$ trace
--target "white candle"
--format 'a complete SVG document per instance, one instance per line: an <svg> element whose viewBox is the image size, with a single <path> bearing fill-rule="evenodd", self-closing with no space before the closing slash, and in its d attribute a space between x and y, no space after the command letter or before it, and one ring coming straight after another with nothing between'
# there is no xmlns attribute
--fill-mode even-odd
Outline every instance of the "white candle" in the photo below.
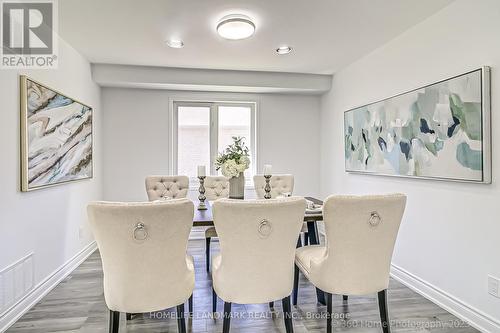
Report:
<svg viewBox="0 0 500 333"><path fill-rule="evenodd" d="M266 175L271 175L272 173L272 165L264 165L264 167L263 174Z"/></svg>
<svg viewBox="0 0 500 333"><path fill-rule="evenodd" d="M197 169L198 175L198 177L205 177L206 175L206 169L205 165L199 165Z"/></svg>

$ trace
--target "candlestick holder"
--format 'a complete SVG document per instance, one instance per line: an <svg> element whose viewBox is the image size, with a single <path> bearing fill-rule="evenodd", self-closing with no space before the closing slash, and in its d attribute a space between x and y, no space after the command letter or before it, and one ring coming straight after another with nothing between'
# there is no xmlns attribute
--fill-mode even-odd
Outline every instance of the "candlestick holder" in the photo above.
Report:
<svg viewBox="0 0 500 333"><path fill-rule="evenodd" d="M200 182L199 191L199 195L198 197L199 201L198 210L207 210L207 207L205 202L206 198L205 193L204 181L206 177L204 176L198 176L199 182Z"/></svg>
<svg viewBox="0 0 500 333"><path fill-rule="evenodd" d="M264 198L267 199L271 199L271 191L270 180L272 176L273 175L264 175L265 180L266 184L264 188L265 192Z"/></svg>

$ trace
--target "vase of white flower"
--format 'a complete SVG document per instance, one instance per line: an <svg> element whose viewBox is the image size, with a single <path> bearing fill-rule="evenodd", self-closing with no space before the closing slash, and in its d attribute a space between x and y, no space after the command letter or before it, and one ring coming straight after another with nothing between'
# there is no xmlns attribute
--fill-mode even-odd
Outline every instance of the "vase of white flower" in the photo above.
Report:
<svg viewBox="0 0 500 333"><path fill-rule="evenodd" d="M222 174L229 179L229 186L230 184L229 194L229 198L244 199L244 186L245 182L244 175L244 171L249 168L250 163L248 147L245 145L243 137L232 137L233 143L226 148L223 153L220 154L215 162L216 170L221 170Z"/></svg>
<svg viewBox="0 0 500 333"><path fill-rule="evenodd" d="M244 189L245 181L244 174L240 173L237 177L233 177L229 179L229 197L235 199L244 199Z"/></svg>

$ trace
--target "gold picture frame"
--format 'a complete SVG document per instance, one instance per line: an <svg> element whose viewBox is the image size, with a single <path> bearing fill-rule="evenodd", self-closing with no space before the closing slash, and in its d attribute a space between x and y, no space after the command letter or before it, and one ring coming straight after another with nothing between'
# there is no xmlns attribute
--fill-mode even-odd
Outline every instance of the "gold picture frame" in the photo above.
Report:
<svg viewBox="0 0 500 333"><path fill-rule="evenodd" d="M94 162L93 108L52 88L25 75L20 75L20 121L21 191L25 192L93 178Z"/></svg>

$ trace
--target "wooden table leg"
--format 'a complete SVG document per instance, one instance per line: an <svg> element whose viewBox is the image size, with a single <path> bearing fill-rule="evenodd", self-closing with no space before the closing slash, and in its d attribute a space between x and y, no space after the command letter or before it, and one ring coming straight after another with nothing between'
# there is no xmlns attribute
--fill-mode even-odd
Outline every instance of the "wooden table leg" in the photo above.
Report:
<svg viewBox="0 0 500 333"><path fill-rule="evenodd" d="M308 221L307 223L309 238L309 244L312 245L320 245L318 232L317 228L316 223L315 221ZM318 288L316 288L317 300L320 304L326 305L325 296L323 291Z"/></svg>

